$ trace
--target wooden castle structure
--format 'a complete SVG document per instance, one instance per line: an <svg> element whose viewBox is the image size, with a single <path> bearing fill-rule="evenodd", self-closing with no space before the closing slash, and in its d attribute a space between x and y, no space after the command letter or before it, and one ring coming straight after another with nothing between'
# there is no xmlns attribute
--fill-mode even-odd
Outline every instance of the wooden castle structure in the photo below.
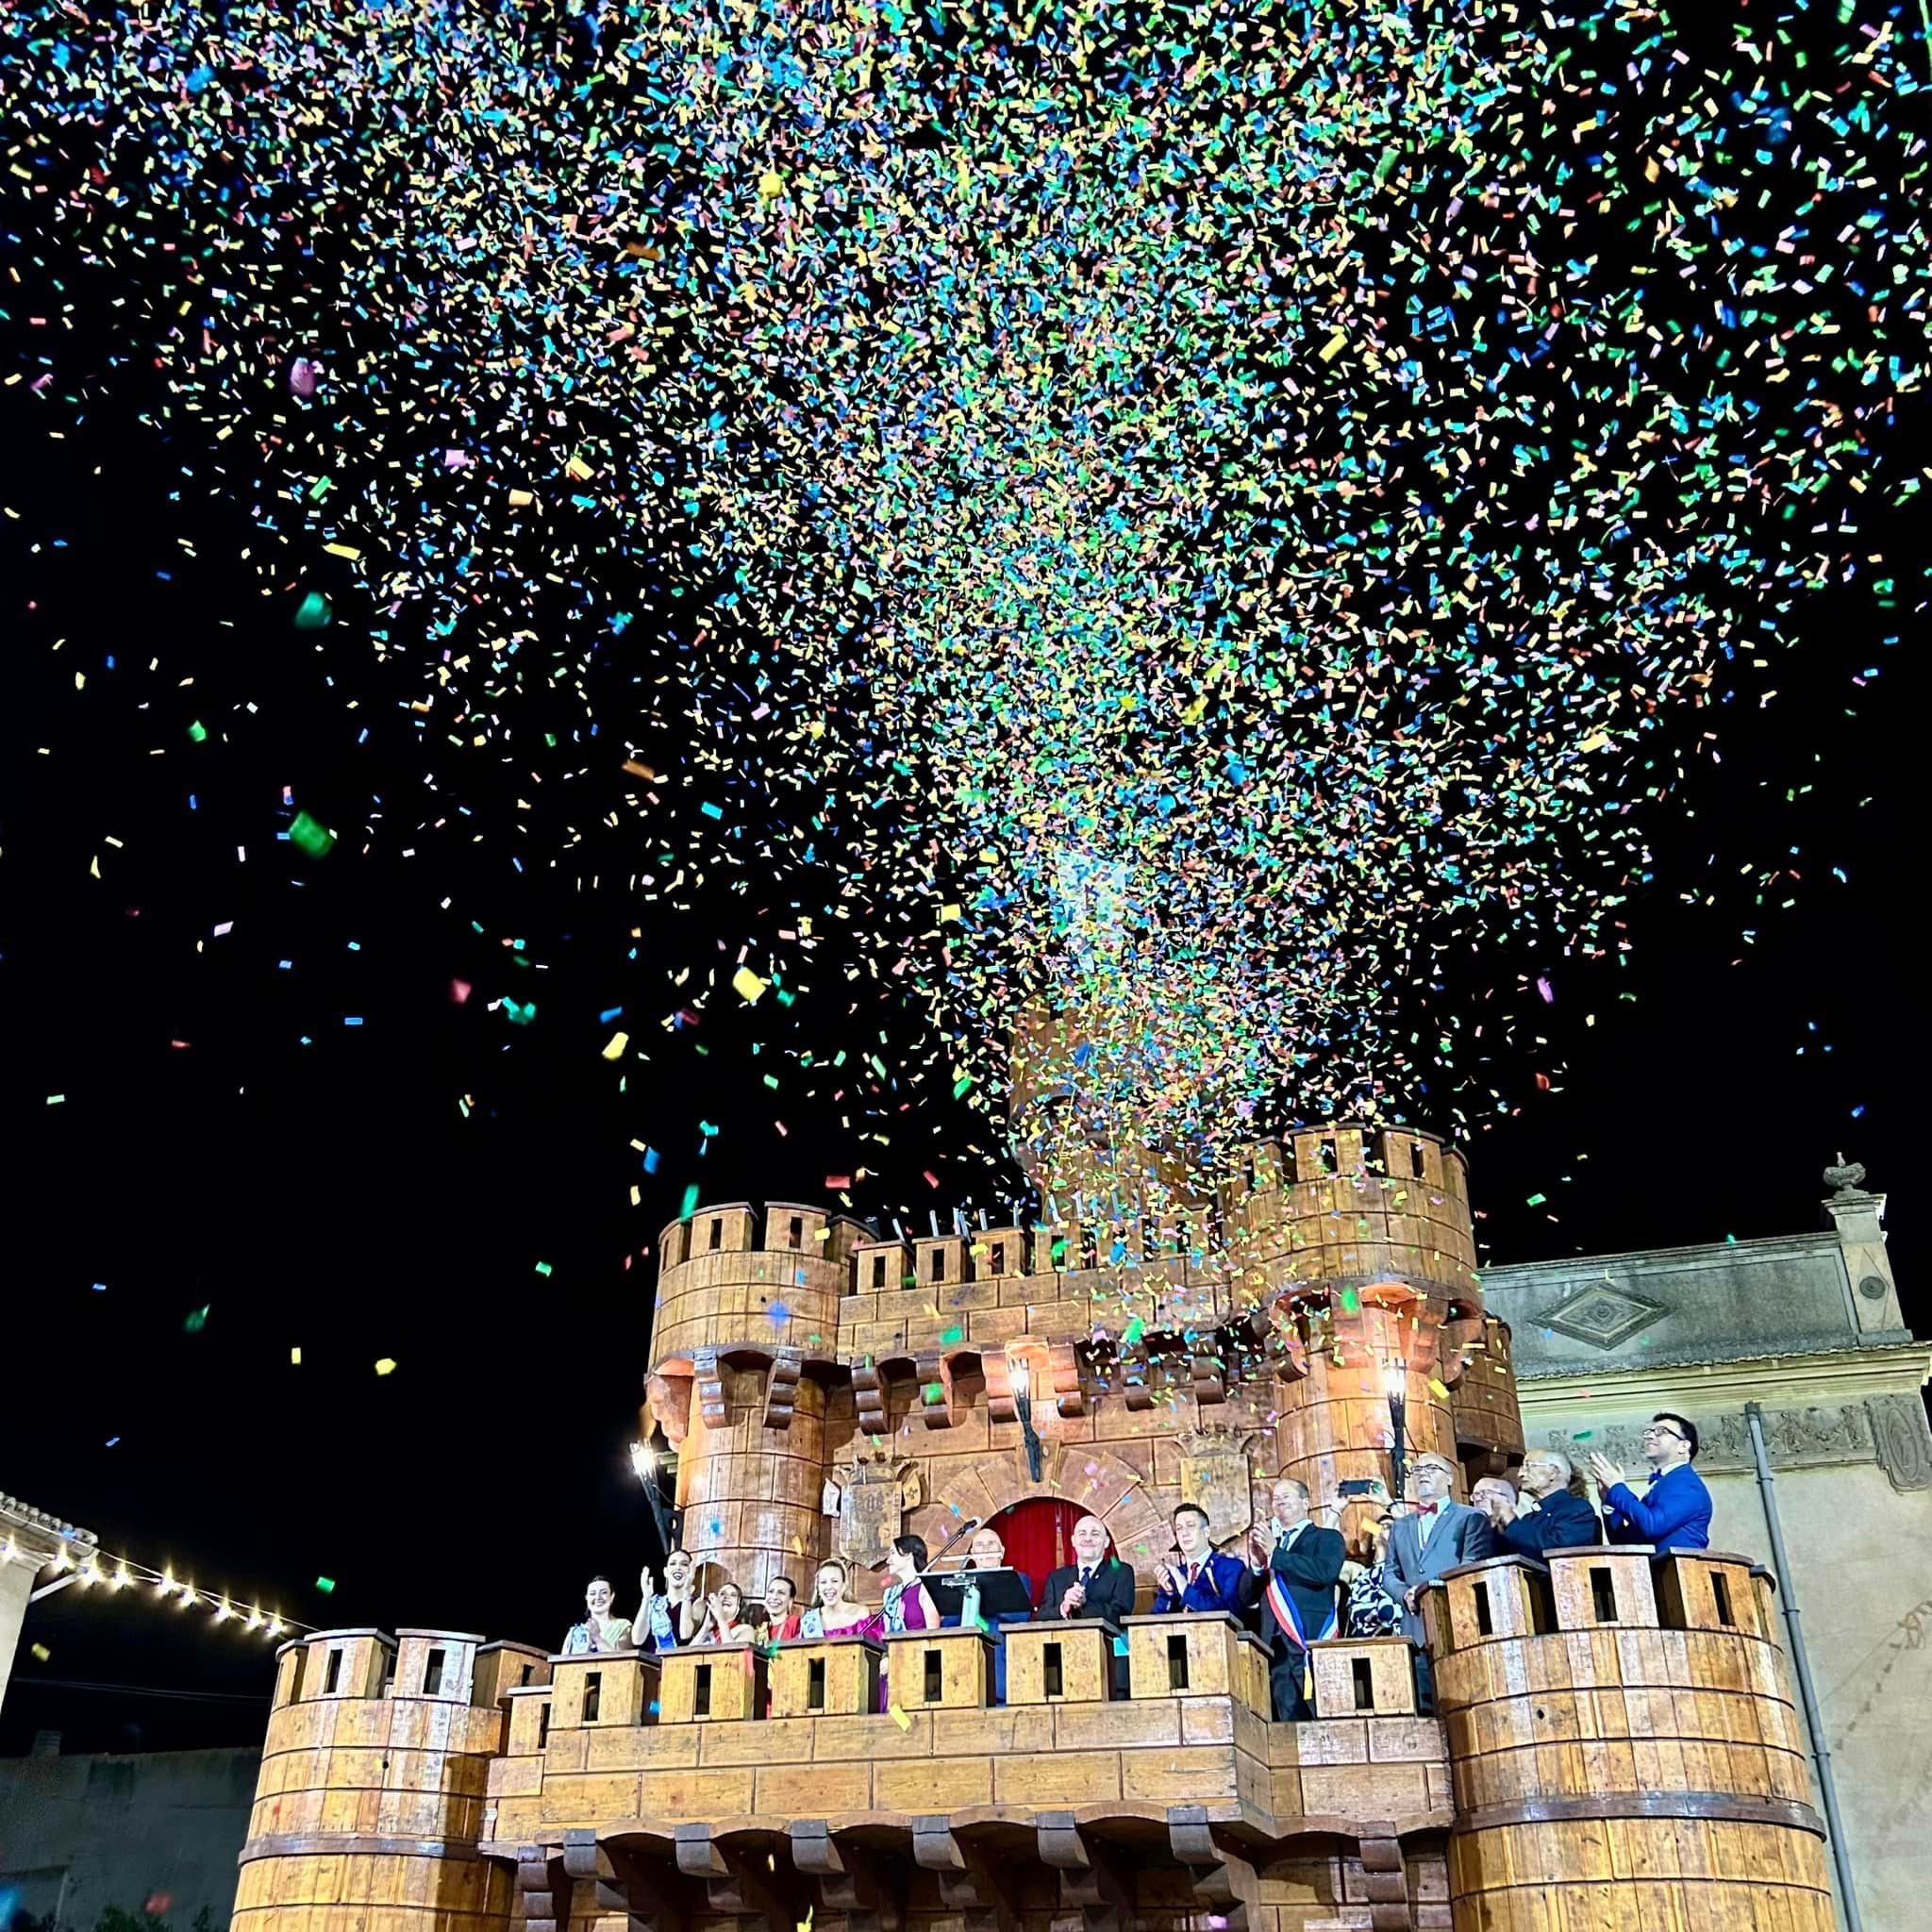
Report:
<svg viewBox="0 0 1932 1932"><path fill-rule="evenodd" d="M1316 1647L1314 1721L1274 1724L1262 1647L1229 1618L1134 1616L1124 1625L1129 1695L1114 1695L1111 1639L1091 1623L1008 1626L1006 1703L994 1704L989 1639L975 1628L754 1646L563 1657L454 1632L327 1631L284 1645L234 1922L238 1932L1578 1932L1585 1927L1832 1932L1825 1849L1764 1574L1740 1557L1616 1548L1493 1559L1450 1575L1425 1604L1439 1712L1418 1716L1406 1641L1335 1640ZM703 1208L663 1233L648 1408L675 1453L684 1546L749 1593L841 1554L867 1579L893 1534L916 1531L936 1550L963 1524L1043 1496L1101 1516L1149 1600L1174 1503L1199 1500L1220 1542L1244 1533L1270 1479L1291 1473L1324 1497L1347 1478L1390 1474L1390 1386L1406 1398L1409 1446L1450 1455L1470 1481L1522 1456L1507 1332L1481 1304L1462 1158L1427 1134L1339 1126L1263 1145L1201 1211L1216 1224L989 1228L901 1241L808 1206Z"/></svg>

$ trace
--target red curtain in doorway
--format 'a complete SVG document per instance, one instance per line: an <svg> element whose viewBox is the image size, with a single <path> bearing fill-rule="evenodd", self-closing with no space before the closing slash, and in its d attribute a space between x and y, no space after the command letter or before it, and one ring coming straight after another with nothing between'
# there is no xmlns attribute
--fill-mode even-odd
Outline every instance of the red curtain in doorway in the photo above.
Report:
<svg viewBox="0 0 1932 1932"><path fill-rule="evenodd" d="M1030 1498L1016 1504L990 1518L988 1524L1005 1541L1008 1563L1028 1576L1037 1607L1049 1573L1074 1560L1071 1538L1073 1526L1086 1511L1074 1505L1053 1498ZM1109 1541L1109 1555L1116 1553Z"/></svg>

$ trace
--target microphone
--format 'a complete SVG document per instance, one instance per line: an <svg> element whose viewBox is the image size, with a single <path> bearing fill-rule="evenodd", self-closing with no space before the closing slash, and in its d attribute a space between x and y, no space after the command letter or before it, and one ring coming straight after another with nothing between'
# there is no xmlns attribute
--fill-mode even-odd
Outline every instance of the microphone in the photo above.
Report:
<svg viewBox="0 0 1932 1932"><path fill-rule="evenodd" d="M945 1556L965 1538L981 1526L981 1519L967 1519L947 1541L929 1561L928 1569Z"/></svg>

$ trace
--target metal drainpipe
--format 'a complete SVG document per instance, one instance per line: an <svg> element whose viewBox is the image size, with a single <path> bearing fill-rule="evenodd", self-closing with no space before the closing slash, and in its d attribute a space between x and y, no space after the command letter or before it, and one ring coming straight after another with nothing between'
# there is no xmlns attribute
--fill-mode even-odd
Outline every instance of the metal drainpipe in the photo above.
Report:
<svg viewBox="0 0 1932 1932"><path fill-rule="evenodd" d="M1757 1402L1744 1405L1756 1474L1772 1549L1773 1560L1799 1693L1816 1767L1843 1915L1849 1932L1864 1932L1850 1865L1824 1722L1802 1633L1799 1612L1774 1490L1774 1479L1762 1423L1762 1408Z"/></svg>

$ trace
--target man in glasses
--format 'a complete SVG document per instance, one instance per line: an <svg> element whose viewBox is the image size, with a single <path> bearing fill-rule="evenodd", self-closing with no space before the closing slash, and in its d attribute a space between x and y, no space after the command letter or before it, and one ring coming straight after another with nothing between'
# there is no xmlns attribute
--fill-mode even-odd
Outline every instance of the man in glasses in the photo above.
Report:
<svg viewBox="0 0 1932 1932"><path fill-rule="evenodd" d="M1503 1550L1540 1558L1547 1550L1585 1546L1600 1542L1602 1535L1596 1513L1584 1496L1571 1491L1572 1463L1559 1450L1545 1448L1529 1450L1520 1469L1521 1499L1513 1519L1497 1529Z"/></svg>
<svg viewBox="0 0 1932 1932"><path fill-rule="evenodd" d="M1696 1426L1681 1416L1666 1412L1657 1414L1642 1436L1643 1452L1652 1469L1643 1495L1638 1496L1625 1482L1624 1470L1598 1452L1590 1457L1591 1473L1599 1489L1607 1541L1612 1543L1648 1543L1659 1550L1708 1548L1712 1505L1709 1491L1692 1465L1700 1442Z"/></svg>

